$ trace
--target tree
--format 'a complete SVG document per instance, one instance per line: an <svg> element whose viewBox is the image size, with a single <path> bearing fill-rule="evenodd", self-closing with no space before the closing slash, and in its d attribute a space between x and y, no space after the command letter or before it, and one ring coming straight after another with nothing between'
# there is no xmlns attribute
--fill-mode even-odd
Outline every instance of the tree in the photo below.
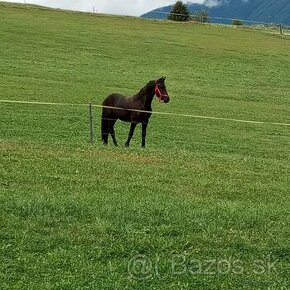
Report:
<svg viewBox="0 0 290 290"><path fill-rule="evenodd" d="M197 21L195 22L208 23L209 21L209 15L207 10L198 10L200 11L195 11L192 16L192 20Z"/></svg>
<svg viewBox="0 0 290 290"><path fill-rule="evenodd" d="M189 21L190 19L190 12L185 4L181 1L177 1L173 7L169 15L168 14L168 18L169 20L178 21Z"/></svg>
<svg viewBox="0 0 290 290"><path fill-rule="evenodd" d="M235 19L232 21L232 25L238 26L242 26L244 24L241 20L237 19Z"/></svg>

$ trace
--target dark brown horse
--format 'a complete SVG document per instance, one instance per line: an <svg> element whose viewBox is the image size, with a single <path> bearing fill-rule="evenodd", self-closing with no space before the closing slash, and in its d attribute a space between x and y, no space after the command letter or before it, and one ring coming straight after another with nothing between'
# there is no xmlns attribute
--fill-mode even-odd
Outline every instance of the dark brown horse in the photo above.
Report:
<svg viewBox="0 0 290 290"><path fill-rule="evenodd" d="M152 110L151 105L154 95L156 95L160 102L168 103L170 99L166 90L165 81L165 77L162 77L161 79L149 81L136 95L130 97L126 97L120 94L111 94L103 101L102 123L101 127L103 144L108 145L108 136L111 134L113 142L117 147L117 142L115 136L114 125L118 119L131 123L128 139L124 146L129 146L131 140L133 136L137 123L142 123L142 147L145 147L146 131L149 120Z"/></svg>

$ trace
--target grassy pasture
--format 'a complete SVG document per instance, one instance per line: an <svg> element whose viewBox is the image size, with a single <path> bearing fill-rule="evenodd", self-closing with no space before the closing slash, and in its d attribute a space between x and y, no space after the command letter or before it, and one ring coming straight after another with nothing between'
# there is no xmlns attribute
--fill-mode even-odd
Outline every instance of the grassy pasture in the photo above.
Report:
<svg viewBox="0 0 290 290"><path fill-rule="evenodd" d="M289 289L290 285L290 176L290 127L267 124L255 124L162 115L153 115L149 125L146 150L140 150L140 133L137 127L131 148L103 148L100 143L99 130L100 109L95 108L95 132L98 142L93 147L88 145L87 106L55 106L0 103L0 289ZM158 111L259 121L290 123L290 88L289 75L290 61L289 38L250 29L234 29L230 27L176 23L58 11L0 3L0 99L81 104L91 102L100 104L105 96L114 91L132 95L149 80L166 75L171 102L166 106L154 101L154 110ZM120 144L124 143L128 132L128 124L118 123L116 133ZM141 263L141 255L147 259Z"/></svg>

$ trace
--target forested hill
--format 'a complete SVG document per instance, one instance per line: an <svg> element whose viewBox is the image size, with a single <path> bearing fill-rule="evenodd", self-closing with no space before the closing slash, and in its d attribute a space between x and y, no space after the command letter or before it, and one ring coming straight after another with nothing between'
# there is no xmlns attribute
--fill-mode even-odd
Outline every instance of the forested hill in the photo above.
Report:
<svg viewBox="0 0 290 290"><path fill-rule="evenodd" d="M246 20L251 21L255 21L271 23L280 23L290 25L290 1L288 0L217 0L216 1L210 0L205 0L203 4L199 4L189 3L187 4L190 11L194 12L198 10L207 10L210 17L214 17L233 18ZM160 8L156 9L141 16L141 17L150 18L161 19L167 17L166 13L170 12L173 6L167 6ZM227 23L229 21L212 18L210 22L220 22ZM218 3L218 5L212 6L213 2Z"/></svg>

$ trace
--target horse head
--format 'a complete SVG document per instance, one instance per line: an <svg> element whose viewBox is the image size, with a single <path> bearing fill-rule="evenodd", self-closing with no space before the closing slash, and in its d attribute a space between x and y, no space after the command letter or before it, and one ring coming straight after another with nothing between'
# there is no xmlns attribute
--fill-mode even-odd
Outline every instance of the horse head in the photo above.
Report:
<svg viewBox="0 0 290 290"><path fill-rule="evenodd" d="M166 89L165 82L166 77L163 77L155 81L155 94L158 98L160 102L168 103L170 100L169 96Z"/></svg>

